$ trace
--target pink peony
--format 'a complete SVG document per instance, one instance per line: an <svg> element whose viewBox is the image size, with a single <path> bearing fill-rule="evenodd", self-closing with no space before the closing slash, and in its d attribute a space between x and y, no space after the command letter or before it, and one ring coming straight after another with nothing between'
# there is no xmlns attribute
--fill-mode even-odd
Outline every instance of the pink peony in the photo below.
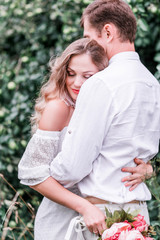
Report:
<svg viewBox="0 0 160 240"><path fill-rule="evenodd" d="M148 225L144 219L144 216L143 216L139 214L138 213L137 217L134 218L135 220L132 224L135 229L141 231L139 232L146 231L148 230Z"/></svg>
<svg viewBox="0 0 160 240"><path fill-rule="evenodd" d="M121 232L120 236L119 236L118 240L145 240L145 239L141 233L137 230L133 230L129 231L125 231Z"/></svg>
<svg viewBox="0 0 160 240"><path fill-rule="evenodd" d="M118 223L114 223L110 228L105 230L102 235L102 240L117 240L119 239L119 235L120 235L122 231L130 230L131 229L131 225L129 223L125 222L122 222Z"/></svg>

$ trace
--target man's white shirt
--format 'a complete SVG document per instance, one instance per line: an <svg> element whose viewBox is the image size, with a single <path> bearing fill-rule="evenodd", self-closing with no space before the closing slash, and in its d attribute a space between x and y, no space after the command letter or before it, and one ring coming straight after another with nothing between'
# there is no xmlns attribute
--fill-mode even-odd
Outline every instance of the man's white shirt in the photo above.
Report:
<svg viewBox="0 0 160 240"><path fill-rule="evenodd" d="M77 101L75 110L71 120L62 146L62 150L51 163L50 168L50 172L53 177L67 188L73 186L76 182L83 196L94 196L109 201L119 203L123 203L135 200L149 200L151 195L145 183L141 183L133 192L121 182L122 178L129 174L121 171L121 167L131 166L135 166L133 159L137 157L147 162L158 152L160 133L160 86L158 82L154 77L144 66L140 61L137 52L123 52L112 57L107 68L93 76L84 83L80 91Z"/></svg>

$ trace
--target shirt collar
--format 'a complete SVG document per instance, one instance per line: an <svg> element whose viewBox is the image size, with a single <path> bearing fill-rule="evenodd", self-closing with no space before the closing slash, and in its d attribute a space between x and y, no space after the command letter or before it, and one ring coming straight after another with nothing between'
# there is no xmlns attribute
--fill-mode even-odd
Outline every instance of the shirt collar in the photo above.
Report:
<svg viewBox="0 0 160 240"><path fill-rule="evenodd" d="M114 62L116 61L127 60L140 60L138 53L133 51L128 51L126 52L122 52L115 55L109 60L109 65Z"/></svg>

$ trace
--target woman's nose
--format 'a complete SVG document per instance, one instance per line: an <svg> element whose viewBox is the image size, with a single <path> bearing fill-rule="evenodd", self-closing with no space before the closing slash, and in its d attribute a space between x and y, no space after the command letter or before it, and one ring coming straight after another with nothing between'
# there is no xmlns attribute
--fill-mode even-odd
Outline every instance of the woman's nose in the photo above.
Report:
<svg viewBox="0 0 160 240"><path fill-rule="evenodd" d="M83 83L84 82L82 77L80 76L76 76L74 83L75 87L81 87Z"/></svg>

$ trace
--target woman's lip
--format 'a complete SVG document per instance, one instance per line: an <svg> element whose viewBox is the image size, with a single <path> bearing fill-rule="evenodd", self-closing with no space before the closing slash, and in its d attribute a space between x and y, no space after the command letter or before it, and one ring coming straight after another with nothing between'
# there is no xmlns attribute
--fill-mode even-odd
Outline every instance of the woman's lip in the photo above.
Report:
<svg viewBox="0 0 160 240"><path fill-rule="evenodd" d="M79 90L73 89L72 90L73 92L77 94L79 93Z"/></svg>

